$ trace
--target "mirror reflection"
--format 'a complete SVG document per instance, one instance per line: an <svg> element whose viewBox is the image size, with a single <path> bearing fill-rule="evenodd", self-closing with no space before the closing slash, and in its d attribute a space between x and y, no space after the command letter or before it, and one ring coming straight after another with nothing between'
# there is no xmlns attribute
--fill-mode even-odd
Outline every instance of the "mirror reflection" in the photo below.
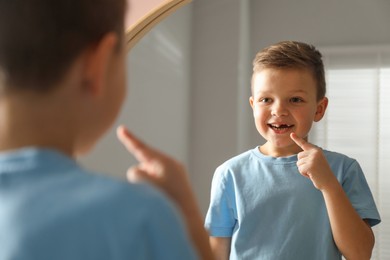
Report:
<svg viewBox="0 0 390 260"><path fill-rule="evenodd" d="M377 240L373 259L386 259L386 245L390 243L384 235L390 231L385 218L390 214L387 200L390 180L384 171L390 167L388 159L390 120L383 111L388 111L389 80L389 59L390 33L387 26L390 22L390 2L379 0L370 1L356 0L322 2L305 0L298 3L286 0L276 1L255 1L197 0L166 19L149 32L129 54L128 61L129 97L118 121L126 124L137 134L160 149L174 156L186 164L202 210L206 213L209 201L211 179L216 167L229 158L264 142L254 127L252 112L248 100L250 95L251 63L256 52L269 45L284 40L296 40L311 43L318 47L325 57L325 65L328 70L328 90L331 97L326 119L315 128L311 138L327 149L338 150L358 159L362 165L382 218L382 222L375 230ZM95 152L83 160L92 167L122 178L131 162L112 132L100 143ZM367 85L373 88L358 93L356 103L350 95ZM349 86L344 93L336 87L340 84ZM353 132L359 134L348 139ZM329 90L331 82L335 87Z"/></svg>

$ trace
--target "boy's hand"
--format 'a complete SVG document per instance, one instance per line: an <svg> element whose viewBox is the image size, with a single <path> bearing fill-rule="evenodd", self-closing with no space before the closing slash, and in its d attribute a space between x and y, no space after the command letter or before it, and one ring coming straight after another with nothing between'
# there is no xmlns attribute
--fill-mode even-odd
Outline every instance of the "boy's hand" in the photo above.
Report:
<svg viewBox="0 0 390 260"><path fill-rule="evenodd" d="M139 161L138 165L130 168L127 173L127 177L130 182L148 181L168 195L173 201L179 204L179 207L183 206L184 201L188 196L191 190L188 178L185 170L182 164L162 153L148 146L137 138L127 130L124 126L117 127L117 137L127 149Z"/></svg>
<svg viewBox="0 0 390 260"><path fill-rule="evenodd" d="M187 174L182 164L166 155L146 145L129 132L125 127L121 126L117 128L117 135L119 139L124 145L130 153L132 153L139 162L139 164L129 169L127 175L129 182L147 181L159 188L174 202L181 212L186 223L189 234L201 260L202 259L213 259L212 251L208 242L208 235L203 225L203 217L197 205L196 199L187 176Z"/></svg>
<svg viewBox="0 0 390 260"><path fill-rule="evenodd" d="M316 188L322 191L337 181L321 149L299 137L293 132L290 136L291 138L303 151L298 154L298 159L297 164L299 172L304 176L310 178Z"/></svg>

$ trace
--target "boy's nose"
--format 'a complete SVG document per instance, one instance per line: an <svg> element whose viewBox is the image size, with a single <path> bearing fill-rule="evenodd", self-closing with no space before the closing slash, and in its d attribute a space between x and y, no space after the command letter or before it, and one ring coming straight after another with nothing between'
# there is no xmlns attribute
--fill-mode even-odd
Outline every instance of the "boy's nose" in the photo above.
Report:
<svg viewBox="0 0 390 260"><path fill-rule="evenodd" d="M272 116L274 116L279 117L288 115L288 111L286 107L282 104L278 102L275 102L272 108Z"/></svg>

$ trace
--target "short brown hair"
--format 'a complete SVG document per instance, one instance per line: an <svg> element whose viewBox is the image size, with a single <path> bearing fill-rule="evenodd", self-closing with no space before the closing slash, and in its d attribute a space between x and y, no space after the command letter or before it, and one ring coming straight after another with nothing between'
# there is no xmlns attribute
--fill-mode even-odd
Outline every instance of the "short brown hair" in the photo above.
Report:
<svg viewBox="0 0 390 260"><path fill-rule="evenodd" d="M126 0L0 0L0 71L7 90L28 88L35 90L47 90L55 83L59 81L75 58L87 47L97 43L103 35L109 32L115 32L121 37L124 31L124 17Z"/></svg>
<svg viewBox="0 0 390 260"><path fill-rule="evenodd" d="M321 53L312 45L300 42L292 41L283 41L270 46L258 52L253 62L253 72L254 74L266 68L296 69L308 69L312 74L317 83L317 99L320 100L326 95L326 87L324 67Z"/></svg>

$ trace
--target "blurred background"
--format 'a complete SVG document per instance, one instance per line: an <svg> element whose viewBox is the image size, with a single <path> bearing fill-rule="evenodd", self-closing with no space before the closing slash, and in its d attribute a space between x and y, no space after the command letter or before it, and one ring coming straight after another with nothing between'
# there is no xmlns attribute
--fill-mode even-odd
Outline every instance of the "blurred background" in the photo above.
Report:
<svg viewBox="0 0 390 260"><path fill-rule="evenodd" d="M124 123L136 134L148 143L178 159L186 165L202 211L206 213L208 207L211 181L215 168L229 158L263 143L253 124L252 113L248 102L250 93L251 62L257 52L268 45L284 40L295 40L315 44L323 54L327 73L328 95L330 102L327 115L312 131L310 141L324 148L344 153L358 160L364 171L382 217L382 223L374 228L376 235L376 245L373 259L390 259L390 112L390 29L390 0L327 0L301 0L297 1L283 0L195 0L190 4L179 10L152 29L128 54L128 95L121 114L114 127L97 146L92 154L80 159L87 167L118 178L125 178L127 168L136 162L115 138L115 127Z"/></svg>

